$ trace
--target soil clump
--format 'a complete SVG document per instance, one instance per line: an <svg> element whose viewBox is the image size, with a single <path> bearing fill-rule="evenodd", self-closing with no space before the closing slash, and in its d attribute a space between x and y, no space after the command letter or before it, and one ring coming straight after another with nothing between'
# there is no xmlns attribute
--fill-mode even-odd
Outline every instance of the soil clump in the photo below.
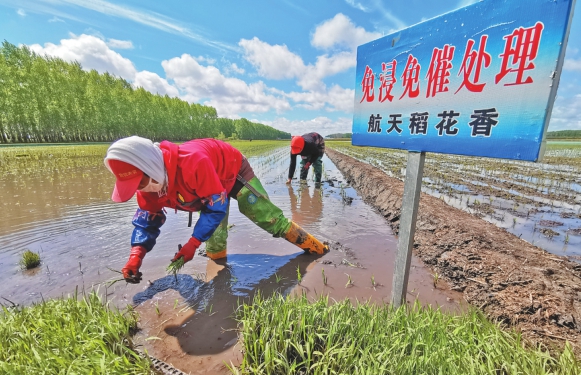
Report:
<svg viewBox="0 0 581 375"><path fill-rule="evenodd" d="M581 265L566 258L549 253L488 222L448 205L440 199L421 193L413 250L416 255L454 290L461 292L467 302L483 311L492 320L521 332L530 344L544 344L548 349L562 348L566 341L571 342L578 357L581 352ZM380 212L397 236L398 233L404 183L378 169L327 147L327 155L344 175L350 185L357 190L364 200Z"/></svg>

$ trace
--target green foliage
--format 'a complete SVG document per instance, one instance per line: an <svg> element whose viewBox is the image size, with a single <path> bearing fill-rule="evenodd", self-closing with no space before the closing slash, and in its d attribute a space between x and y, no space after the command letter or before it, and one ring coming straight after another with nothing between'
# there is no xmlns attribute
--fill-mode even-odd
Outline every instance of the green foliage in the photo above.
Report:
<svg viewBox="0 0 581 375"><path fill-rule="evenodd" d="M547 139L581 139L581 130L564 130L560 131L555 131L547 132Z"/></svg>
<svg viewBox="0 0 581 375"><path fill-rule="evenodd" d="M27 249L23 253L19 262L19 263L23 269L31 269L36 267L40 265L41 262L39 254Z"/></svg>
<svg viewBox="0 0 581 375"><path fill-rule="evenodd" d="M325 296L310 304L305 296L298 298L278 296L267 299L257 296L251 305L243 305L238 313L242 339L244 357L240 368L233 371L242 374L427 374L495 374L580 374L581 370L569 344L556 358L541 349L525 349L519 334L503 332L497 325L490 322L478 311L472 310L462 314L447 314L429 307L423 308L417 304L411 308L404 307L397 309L387 306L376 306L369 304L353 304L348 300L331 304Z"/></svg>
<svg viewBox="0 0 581 375"><path fill-rule="evenodd" d="M242 140L263 139L267 140L284 139L291 139L291 134L277 130L271 127L261 124L257 123L253 123L243 117L242 119L232 120L234 124L235 130L236 138Z"/></svg>
<svg viewBox="0 0 581 375"><path fill-rule="evenodd" d="M25 308L11 309L4 308L0 315L0 373L5 374L152 374L149 360L141 357L131 349L130 331L136 328L137 316L132 310L122 313L114 310L103 304L95 291L81 299L74 297L51 300Z"/></svg>
<svg viewBox="0 0 581 375"><path fill-rule="evenodd" d="M352 137L352 133L333 133L335 134L330 134L325 137L328 138L333 139L338 138L342 138L351 139Z"/></svg>
<svg viewBox="0 0 581 375"><path fill-rule="evenodd" d="M252 141L252 142L240 140L236 140L227 142L237 149L244 155L247 157L258 156L268 152L272 151L281 147L290 147L289 141L276 141L264 140Z"/></svg>
<svg viewBox="0 0 581 375"><path fill-rule="evenodd" d="M108 73L100 74L96 71L85 72L79 63L70 63L58 58L38 55L25 46L17 47L4 41L0 50L0 143L108 142L135 134L154 140L170 139L176 141L183 141L196 138L217 137L222 134L227 138L233 137L236 132L244 133L243 139L267 139L290 138L290 134L261 124L254 124L247 120L240 126L236 125L237 120L219 119L214 108L165 96L155 95L142 88L135 88L127 81Z"/></svg>

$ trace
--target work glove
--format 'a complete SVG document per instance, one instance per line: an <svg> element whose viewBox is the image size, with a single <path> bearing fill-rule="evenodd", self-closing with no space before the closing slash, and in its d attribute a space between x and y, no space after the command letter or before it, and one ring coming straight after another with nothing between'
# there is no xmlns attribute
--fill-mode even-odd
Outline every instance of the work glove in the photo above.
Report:
<svg viewBox="0 0 581 375"><path fill-rule="evenodd" d="M138 271L140 267L147 251L144 247L140 246L132 246L130 254L129 259L125 266L123 267L122 272L124 279L129 283L137 284L141 281L142 273Z"/></svg>
<svg viewBox="0 0 581 375"><path fill-rule="evenodd" d="M171 261L173 262L177 260L181 257L183 257L185 262L192 260L194 256L196 251L201 243L199 240L192 236L186 244L180 248Z"/></svg>
<svg viewBox="0 0 581 375"><path fill-rule="evenodd" d="M306 170L308 170L311 164L311 162L306 162L308 163L305 163L303 168Z"/></svg>

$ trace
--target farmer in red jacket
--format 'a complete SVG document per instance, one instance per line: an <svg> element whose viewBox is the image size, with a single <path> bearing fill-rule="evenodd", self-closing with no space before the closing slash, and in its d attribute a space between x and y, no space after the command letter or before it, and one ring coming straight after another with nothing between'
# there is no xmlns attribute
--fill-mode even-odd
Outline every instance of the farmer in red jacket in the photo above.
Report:
<svg viewBox="0 0 581 375"><path fill-rule="evenodd" d="M137 192L138 209L133 219L134 228L131 240L131 250L129 260L122 270L125 280L137 284L141 279L140 267L145 254L153 248L166 217L164 211L166 207L192 212L201 211L189 241L175 255L172 262L182 257L185 262L192 260L197 249L202 242L206 242L206 253L212 260L226 257L227 224L230 198L237 199L240 212L275 237L282 237L306 251L318 254L328 251L328 247L284 216L283 212L270 201L266 192L245 157L229 144L215 139L197 139L178 145L165 140L159 144L137 136L132 136L117 141L110 146L104 161L106 166L117 178L111 199L116 202L126 202Z"/></svg>
<svg viewBox="0 0 581 375"><path fill-rule="evenodd" d="M316 186L319 186L321 182L322 172L322 157L324 156L325 148L324 138L320 134L313 132L298 136L293 136L291 140L291 159L288 176L287 185L291 182L295 172L297 155L300 155L301 159L300 166L300 178L301 182L306 181L309 168L312 164L315 174L315 182Z"/></svg>

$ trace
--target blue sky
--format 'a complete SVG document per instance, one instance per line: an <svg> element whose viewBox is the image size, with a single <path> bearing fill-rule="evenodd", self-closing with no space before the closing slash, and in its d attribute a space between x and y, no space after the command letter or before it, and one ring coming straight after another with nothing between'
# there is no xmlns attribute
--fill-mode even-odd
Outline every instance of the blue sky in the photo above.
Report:
<svg viewBox="0 0 581 375"><path fill-rule="evenodd" d="M352 0L326 0L186 1L168 0L164 1L40 0L0 0L0 38L16 45L27 45L37 52L80 62L84 68L110 72L152 92L177 96L184 100L214 106L220 117L245 118L296 134L315 131L325 135L337 132L350 132L353 118L353 108L356 91L355 74L357 46L393 32L474 2L469 0L408 0L404 1ZM581 16L578 8L572 25L565 63L549 130L581 129Z"/></svg>

